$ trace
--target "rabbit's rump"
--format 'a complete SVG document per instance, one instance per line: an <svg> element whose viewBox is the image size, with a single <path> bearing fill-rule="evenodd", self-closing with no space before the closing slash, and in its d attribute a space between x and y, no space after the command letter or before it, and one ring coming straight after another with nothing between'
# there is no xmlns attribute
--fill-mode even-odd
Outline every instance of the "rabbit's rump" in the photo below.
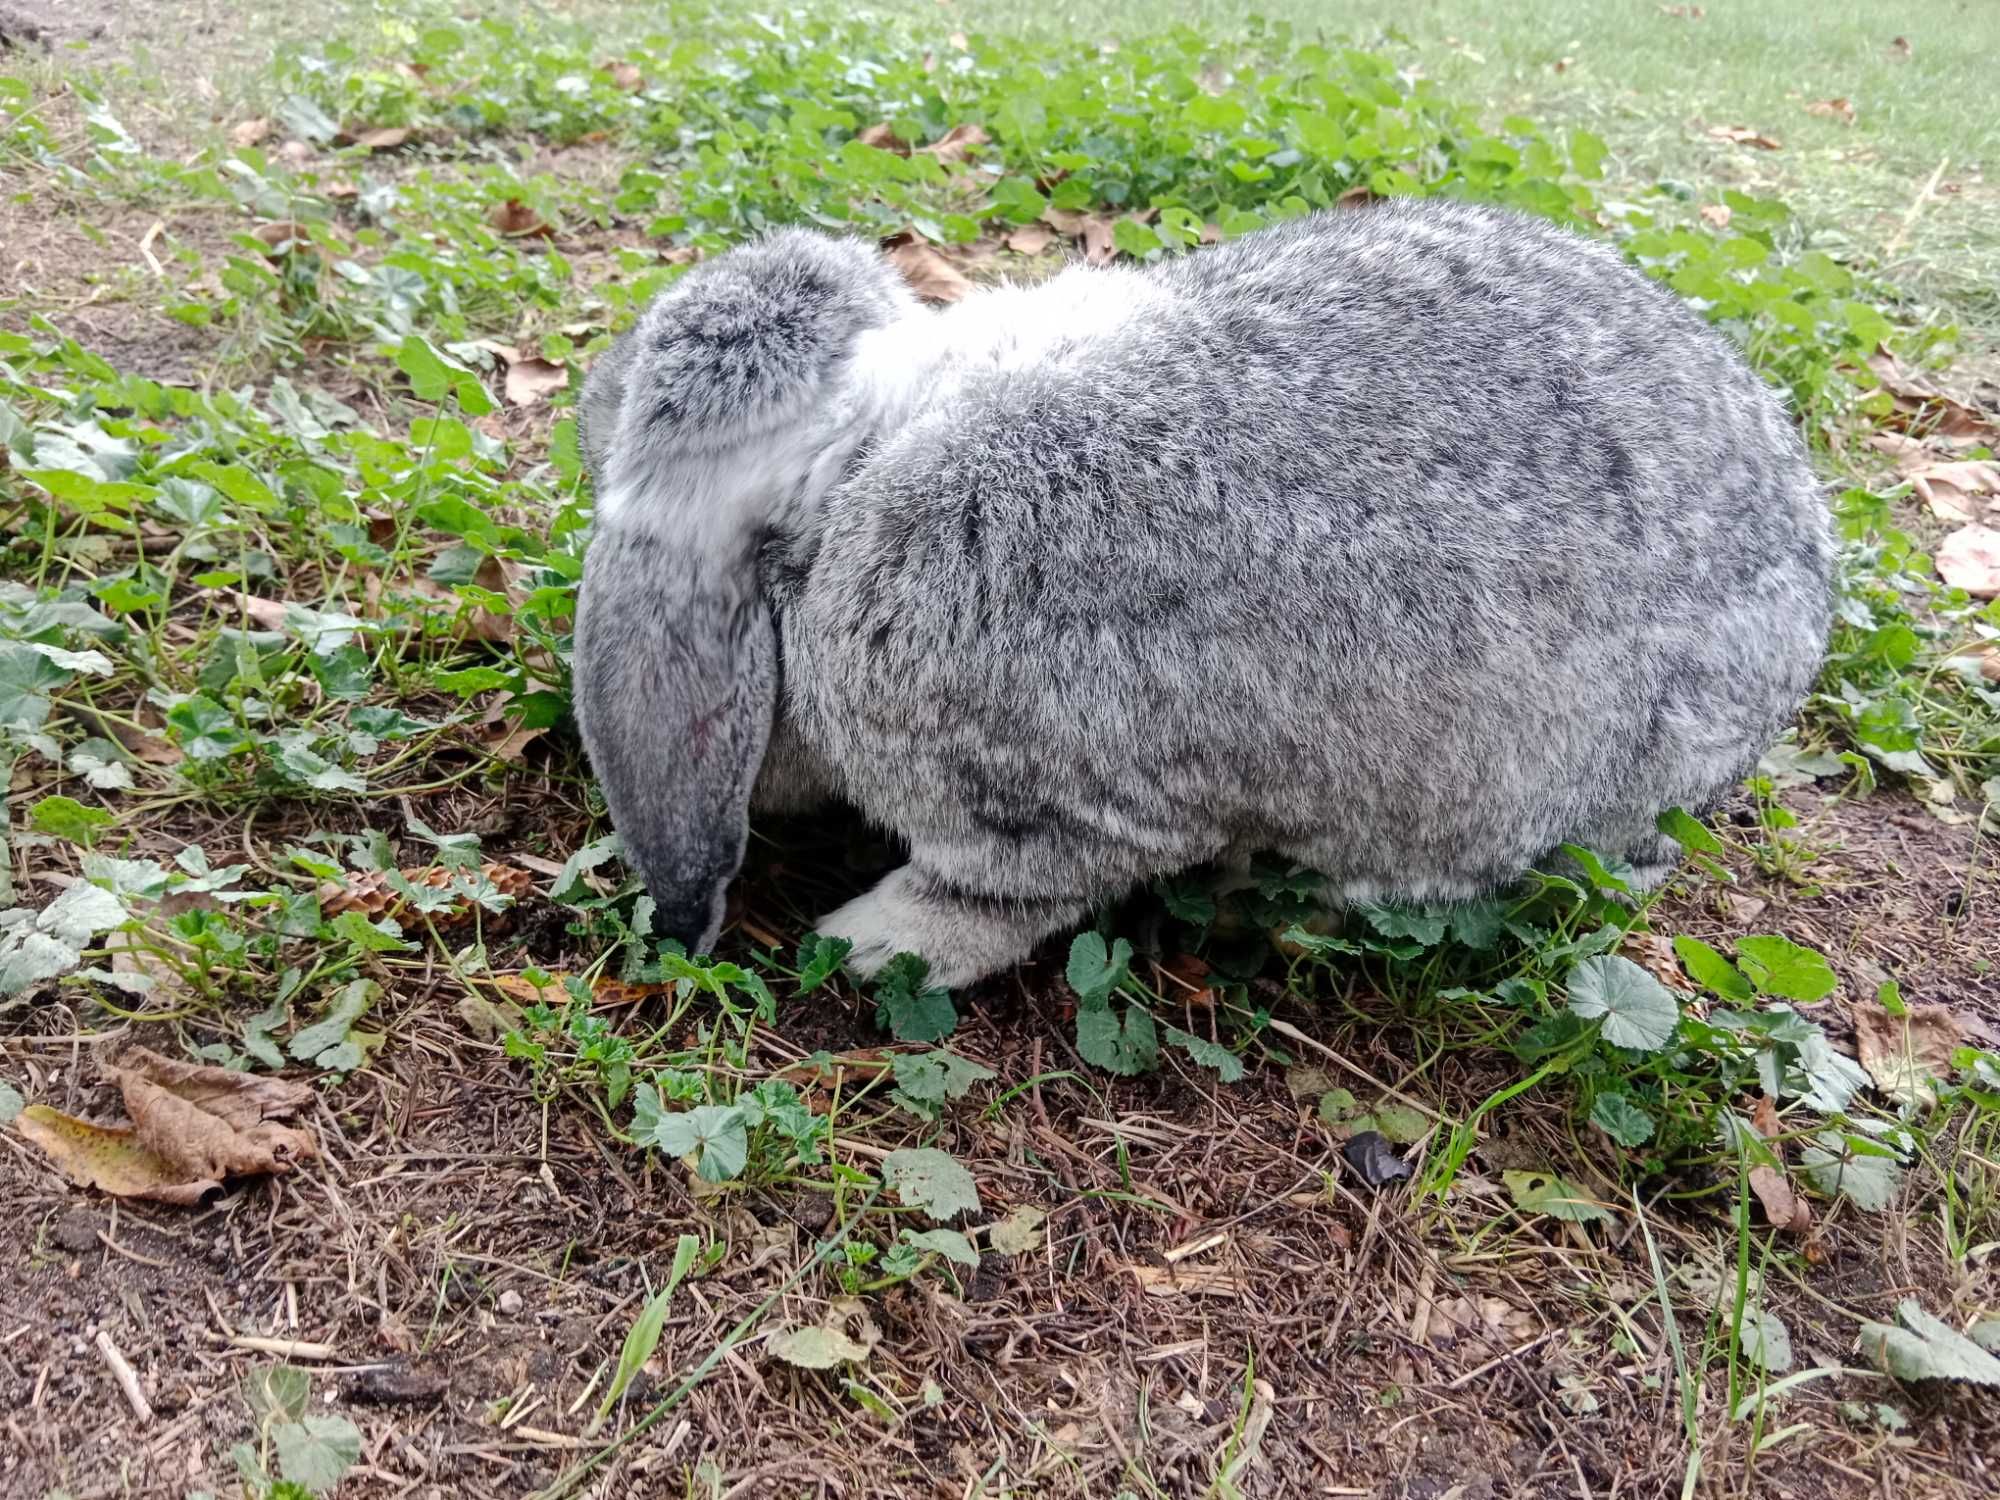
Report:
<svg viewBox="0 0 2000 1500"><path fill-rule="evenodd" d="M1654 826L1665 807L1709 808L1751 765L1799 705L1819 663L1829 615L1829 522L1781 403L1694 314L1600 248L1554 228L1472 208L1435 204L1321 216L1142 272L1074 271L1039 289L990 293L935 319L936 340L868 355L918 394L915 416L864 455L789 549L775 595L785 663L784 731L810 745L838 790L911 843L914 875L964 900L1084 905L1154 874L1266 847L1323 872L1339 894L1378 899L1464 898L1503 886L1566 840L1653 867L1674 854Z"/></svg>

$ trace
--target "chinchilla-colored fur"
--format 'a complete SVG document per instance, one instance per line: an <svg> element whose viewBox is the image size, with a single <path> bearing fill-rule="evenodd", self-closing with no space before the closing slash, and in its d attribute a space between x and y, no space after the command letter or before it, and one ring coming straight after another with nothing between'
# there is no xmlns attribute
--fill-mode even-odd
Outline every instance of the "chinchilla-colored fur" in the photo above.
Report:
<svg viewBox="0 0 2000 1500"><path fill-rule="evenodd" d="M575 653L581 726L616 825L659 903L661 926L700 949L714 941L752 803L799 808L840 796L908 842L909 863L823 921L863 973L910 949L953 985L1017 962L1040 938L1149 877L1267 849L1325 874L1331 899L1450 901L1495 892L1567 841L1626 859L1657 880L1678 854L1654 826L1663 808L1710 809L1785 725L1815 676L1830 616L1829 521L1782 403L1697 316L1600 246L1541 222L1463 205L1409 203L1315 216L1145 269L1074 269L1037 288L984 291L942 312L918 307L874 251L800 230L777 234L687 274L594 369L583 396L585 448L600 494Z"/></svg>

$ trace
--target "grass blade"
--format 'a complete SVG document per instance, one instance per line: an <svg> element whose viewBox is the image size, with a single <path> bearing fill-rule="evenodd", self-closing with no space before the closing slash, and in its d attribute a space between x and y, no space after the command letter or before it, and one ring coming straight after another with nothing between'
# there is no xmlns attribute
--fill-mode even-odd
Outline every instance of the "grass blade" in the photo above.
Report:
<svg viewBox="0 0 2000 1500"><path fill-rule="evenodd" d="M662 1335L666 1313L673 1294L699 1253L699 1241L695 1235L683 1234L679 1238L666 1283L646 1304L624 1341L616 1370L602 1401L585 1434L595 1433L625 1393L640 1370L656 1349Z"/></svg>

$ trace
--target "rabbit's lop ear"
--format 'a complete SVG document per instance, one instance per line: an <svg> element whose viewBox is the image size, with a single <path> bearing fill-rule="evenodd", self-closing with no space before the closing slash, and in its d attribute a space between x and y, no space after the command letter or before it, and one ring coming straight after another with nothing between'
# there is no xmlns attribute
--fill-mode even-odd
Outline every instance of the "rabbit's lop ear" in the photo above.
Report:
<svg viewBox="0 0 2000 1500"><path fill-rule="evenodd" d="M894 270L866 246L790 230L695 269L659 300L593 370L582 397L584 455L596 486L596 531L587 555L574 647L576 707L587 750L628 855L656 902L655 930L705 952L720 933L727 884L740 865L747 837L748 804L780 700L775 622L757 587L758 547L797 510L815 458L835 437L831 380L864 330L888 324L913 305Z"/></svg>

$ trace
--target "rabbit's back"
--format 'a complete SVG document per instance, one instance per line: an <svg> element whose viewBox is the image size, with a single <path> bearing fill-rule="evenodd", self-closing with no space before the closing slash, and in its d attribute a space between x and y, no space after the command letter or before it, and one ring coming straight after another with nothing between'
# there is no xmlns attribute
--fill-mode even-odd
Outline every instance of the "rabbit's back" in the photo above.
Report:
<svg viewBox="0 0 2000 1500"><path fill-rule="evenodd" d="M1490 211L1436 204L1320 216L1101 285L1135 315L1039 336L1035 359L959 357L916 417L868 454L791 549L797 578L781 607L789 712L855 802L905 832L988 861L1001 895L1090 870L1130 879L1241 847L1278 847L1316 864L1352 893L1445 897L1492 887L1566 839L1644 857L1661 807L1704 807L1741 775L1795 709L1817 665L1828 616L1828 522L1781 404L1693 314L1599 247L1547 226Z"/></svg>

